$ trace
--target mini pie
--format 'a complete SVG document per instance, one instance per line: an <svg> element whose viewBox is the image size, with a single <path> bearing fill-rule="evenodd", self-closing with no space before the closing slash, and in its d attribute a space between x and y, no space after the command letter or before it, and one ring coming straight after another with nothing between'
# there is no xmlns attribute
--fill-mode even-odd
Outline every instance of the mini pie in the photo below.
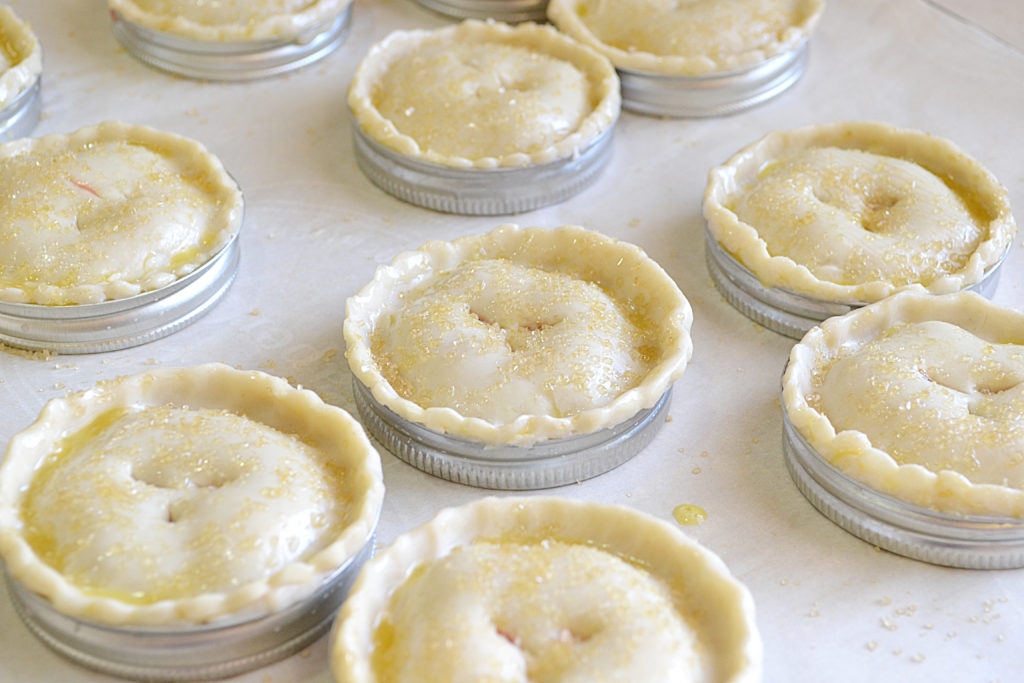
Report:
<svg viewBox="0 0 1024 683"><path fill-rule="evenodd" d="M356 124L367 137L406 157L453 168L523 167L574 157L614 124L620 110L619 80L606 59L548 27L526 22L514 27L499 23L468 20L460 24L436 30L397 31L372 47L357 69L347 99Z"/></svg>
<svg viewBox="0 0 1024 683"><path fill-rule="evenodd" d="M839 122L768 134L710 172L704 200L704 214L709 235L766 287L782 288L820 301L854 304L874 302L906 287L919 286L934 294L954 292L977 283L1008 251L1016 230L1006 190L991 173L949 141L925 133L874 122Z"/></svg>
<svg viewBox="0 0 1024 683"><path fill-rule="evenodd" d="M436 431L485 443L527 446L540 441L590 433L616 424L655 404L683 372L692 352L689 330L692 319L690 305L669 276L639 248L574 225L551 230L504 225L485 235L468 236L451 242L429 242L417 251L398 254L390 265L379 267L373 280L348 302L344 327L349 365L356 379L371 390L375 399L402 417Z"/></svg>
<svg viewBox="0 0 1024 683"><path fill-rule="evenodd" d="M916 292L904 292L841 317L832 318L812 330L793 349L783 383L784 410L794 427L821 457L866 486L912 504L955 515L1024 516L1024 313L994 304L971 292L937 296Z"/></svg>
<svg viewBox="0 0 1024 683"><path fill-rule="evenodd" d="M235 236L242 222L243 204L241 191L219 161L199 142L143 126L107 121L66 135L60 134L18 140L0 145L0 301L50 305L84 304L128 297L167 285L206 263Z"/></svg>
<svg viewBox="0 0 1024 683"><path fill-rule="evenodd" d="M382 503L383 488L379 457L357 422L340 409L324 404L315 394L268 375L210 364L182 369L160 370L101 383L89 390L49 402L35 423L12 439L0 470L0 553L11 577L67 615L113 626L185 626L253 618L279 611L311 595L324 581L356 555L371 538Z"/></svg>
<svg viewBox="0 0 1024 683"><path fill-rule="evenodd" d="M152 30L204 42L239 42L281 39L289 40L342 14L351 4L351 0L218 0L214 2L197 2L193 0L108 0L109 7L127 21Z"/></svg>
<svg viewBox="0 0 1024 683"><path fill-rule="evenodd" d="M824 0L686 0L679 2L663 0L549 0L548 17L560 30L604 55L619 69L673 76L699 76L734 71L750 67L797 48L806 40L816 25L824 7Z"/></svg>
<svg viewBox="0 0 1024 683"><path fill-rule="evenodd" d="M22 21L8 6L0 6L0 35L3 39L0 49L0 109L6 107L22 93L36 82L42 71L41 47L36 37L27 24Z"/></svg>
<svg viewBox="0 0 1024 683"><path fill-rule="evenodd" d="M398 537L390 547L365 566L340 614L332 637L332 672L339 683L429 683L589 681L630 683L760 681L761 647L750 594L729 572L721 560L666 522L623 507L551 497L482 499L465 506L443 510L433 521Z"/></svg>

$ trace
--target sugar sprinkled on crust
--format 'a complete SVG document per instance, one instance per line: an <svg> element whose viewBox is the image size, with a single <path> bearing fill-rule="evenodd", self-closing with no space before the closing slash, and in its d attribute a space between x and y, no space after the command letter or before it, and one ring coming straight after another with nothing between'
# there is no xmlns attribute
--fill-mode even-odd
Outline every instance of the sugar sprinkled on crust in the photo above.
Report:
<svg viewBox="0 0 1024 683"><path fill-rule="evenodd" d="M0 300L47 305L83 304L122 298L162 287L198 268L221 249L239 229L242 219L242 192L217 159L196 141L143 126L106 122L65 135L57 134L14 141L0 146L0 276Z"/></svg>
<svg viewBox="0 0 1024 683"><path fill-rule="evenodd" d="M428 673L416 679L433 683L489 680L714 681L753 683L761 678L761 647L749 594L730 574L722 562L670 524L627 508L546 496L525 498L485 498L461 507L442 510L434 520L402 535L365 567L341 611L334 631L331 656L332 673L340 683L396 683L392 675L419 665Z"/></svg>
<svg viewBox="0 0 1024 683"><path fill-rule="evenodd" d="M708 681L708 671L697 635L678 610L667 587L650 574L605 551L585 545L546 540L534 543L478 542L454 549L449 555L422 567L392 595L379 628L376 657L381 679L393 683L488 680L493 677L506 681L596 680L608 682ZM451 656L435 656L441 650L452 652Z"/></svg>
<svg viewBox="0 0 1024 683"><path fill-rule="evenodd" d="M857 305L879 300L905 287L922 287L935 294L954 292L976 283L1005 255L1016 231L1007 191L989 171L950 141L921 132L875 122L838 122L770 133L710 171L702 207L709 235L765 286L780 288L823 301ZM760 233L762 220L766 224L764 237Z"/></svg>
<svg viewBox="0 0 1024 683"><path fill-rule="evenodd" d="M692 352L689 330L692 314L689 304L670 277L638 248L574 225L551 230L504 225L487 234L470 236L451 242L430 242L417 251L398 254L390 265L379 268L372 282L348 301L344 328L349 365L355 377L373 392L374 398L405 418L438 431L485 443L528 445L544 440L589 433L618 423L655 404L684 369ZM490 413L495 419L479 417L470 406L466 415L451 406L463 399L503 402L501 391L516 397L514 415ZM420 390L428 399L451 385L452 364L467 380L464 394L452 402L422 405L404 396ZM413 389L403 384L423 370L446 375L440 385ZM498 366L497 392L479 385L483 367L492 374ZM429 320L419 315L433 309L443 315L433 323L443 334L431 336ZM465 285L459 294L444 293L446 276ZM432 371L415 356L420 352L437 354ZM490 280L507 301L498 302L483 282ZM413 315L410 322L397 321L401 310L408 306ZM568 345L537 353L548 342ZM412 339L390 338L394 328ZM558 292L578 292L571 302ZM398 352L397 345L402 341L415 345ZM416 300L434 286L440 291ZM514 367L522 361L524 373L517 375ZM538 295L537 287L557 290ZM495 352L504 359L495 365ZM532 395L542 386L541 397Z"/></svg>
<svg viewBox="0 0 1024 683"><path fill-rule="evenodd" d="M224 620L253 618L279 611L308 597L363 548L372 535L384 496L379 457L359 425L346 412L325 404L312 392L291 387L283 379L217 364L186 368L160 369L101 383L88 390L48 402L34 424L12 438L0 468L0 551L10 576L67 615L106 624L186 626ZM120 540L111 532L126 531Z"/></svg>
<svg viewBox="0 0 1024 683"><path fill-rule="evenodd" d="M617 68L676 76L694 76L730 71L752 66L797 47L809 37L823 10L824 2L820 0L689 0L682 2L667 0L551 0L548 6L548 17L559 29L608 57Z"/></svg>
<svg viewBox="0 0 1024 683"><path fill-rule="evenodd" d="M513 421L521 414L544 414L565 417L606 404L635 385L650 366L643 354L647 342L645 333L628 319L627 312L598 286L562 273L553 273L501 259L463 263L422 290L409 292L402 308L375 328L373 346L386 379L406 398L423 406L446 406L466 415L500 423Z"/></svg>
<svg viewBox="0 0 1024 683"><path fill-rule="evenodd" d="M793 349L783 382L783 408L794 427L823 459L873 489L916 505L946 513L1024 517L1024 469L1020 455L1024 426L1024 401L1020 398L1024 369L1024 315L968 292L941 296L906 291L813 328Z"/></svg>
<svg viewBox="0 0 1024 683"><path fill-rule="evenodd" d="M108 0L110 8L118 12L126 19L150 29L202 41L217 42L251 41L269 39L291 39L308 29L339 15L351 4L351 0L219 0L215 2L201 2L177 0Z"/></svg>
<svg viewBox="0 0 1024 683"><path fill-rule="evenodd" d="M576 155L618 120L621 99L617 74L607 59L548 27L527 22L513 27L500 23L470 20L438 30L396 31L372 47L360 64L348 92L348 104L356 124L369 138L405 156L448 167L485 169L543 164ZM433 86L425 90L418 85L429 77Z"/></svg>

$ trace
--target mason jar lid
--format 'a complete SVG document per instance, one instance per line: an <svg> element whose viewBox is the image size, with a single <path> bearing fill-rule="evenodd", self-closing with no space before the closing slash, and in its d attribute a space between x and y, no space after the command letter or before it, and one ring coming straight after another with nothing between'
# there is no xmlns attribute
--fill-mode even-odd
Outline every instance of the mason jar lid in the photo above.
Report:
<svg viewBox="0 0 1024 683"><path fill-rule="evenodd" d="M762 326L789 337L799 340L810 329L829 317L844 314L867 304L862 302L849 304L832 302L817 299L778 287L766 287L760 282L759 278L722 248L710 233L705 230L706 264L713 281L725 299L736 309ZM990 266L978 281L965 287L963 291L973 291L986 297L992 297L997 286L1001 267L1009 251L1008 249L994 265Z"/></svg>
<svg viewBox="0 0 1024 683"><path fill-rule="evenodd" d="M133 680L160 681L203 680L226 678L267 665L301 651L326 632L362 566L372 555L374 540L372 535L360 552L346 563L309 597L284 610L254 619L197 626L167 627L116 627L67 616L56 610L50 602L28 590L4 572L13 607L31 632L57 653L76 663L104 673Z"/></svg>
<svg viewBox="0 0 1024 683"><path fill-rule="evenodd" d="M378 402L367 387L357 380L353 380L353 390L358 411L367 432L398 458L424 472L449 481L482 488L510 490L530 490L554 487L577 482L597 476L627 462L649 443L664 423L670 400L671 390L666 391L655 405L612 427L588 434L540 442L532 446L490 445L437 432L403 418Z"/></svg>
<svg viewBox="0 0 1024 683"><path fill-rule="evenodd" d="M0 110L0 142L5 142L31 135L39 119L41 111L41 77L37 76L32 85L25 89L11 102Z"/></svg>
<svg viewBox="0 0 1024 683"><path fill-rule="evenodd" d="M783 410L783 444L787 468L798 489L816 509L837 525L866 542L894 553L933 564L970 569L1007 569L1024 567L1024 519L975 515L957 516L914 505L875 490L843 473L822 458L792 424Z"/></svg>
<svg viewBox="0 0 1024 683"><path fill-rule="evenodd" d="M486 169L449 167L408 157L386 147L371 138L353 121L354 147L357 163L366 176L381 189L403 201L440 212L469 215L503 215L525 212L566 200L593 183L611 158L613 127L607 128L576 155L534 166Z"/></svg>
<svg viewBox="0 0 1024 683"><path fill-rule="evenodd" d="M674 117L710 117L733 114L773 99L795 84L803 74L807 61L808 44L806 40L794 49L743 69L696 76L675 76L617 68L621 82L624 108L643 114Z"/></svg>
<svg viewBox="0 0 1024 683"><path fill-rule="evenodd" d="M526 21L532 21L543 22L546 17L547 0L416 0L424 7L447 16L459 19L473 18L478 19L493 19L509 23L516 23Z"/></svg>
<svg viewBox="0 0 1024 683"><path fill-rule="evenodd" d="M64 306L0 302L0 342L19 348L68 354L79 354L117 350L140 345L166 336L189 324L208 311L226 293L236 274L240 256L237 231L220 252L191 273L161 288L130 297L89 304L68 305Z"/></svg>
<svg viewBox="0 0 1024 683"><path fill-rule="evenodd" d="M351 3L340 14L309 28L297 36L289 38L226 42L202 41L155 30L127 20L116 11L111 11L114 35L131 54L148 65L161 70L192 78L224 81L257 79L281 74L313 63L335 50L347 37L351 21Z"/></svg>

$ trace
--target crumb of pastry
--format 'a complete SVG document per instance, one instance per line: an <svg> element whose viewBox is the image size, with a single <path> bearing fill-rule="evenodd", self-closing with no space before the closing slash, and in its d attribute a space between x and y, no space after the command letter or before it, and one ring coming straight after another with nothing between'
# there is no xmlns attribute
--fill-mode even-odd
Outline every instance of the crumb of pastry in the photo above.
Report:
<svg viewBox="0 0 1024 683"><path fill-rule="evenodd" d="M58 353L47 349L41 350L29 350L11 346L0 342L0 350L11 355L30 360L50 360L59 355Z"/></svg>

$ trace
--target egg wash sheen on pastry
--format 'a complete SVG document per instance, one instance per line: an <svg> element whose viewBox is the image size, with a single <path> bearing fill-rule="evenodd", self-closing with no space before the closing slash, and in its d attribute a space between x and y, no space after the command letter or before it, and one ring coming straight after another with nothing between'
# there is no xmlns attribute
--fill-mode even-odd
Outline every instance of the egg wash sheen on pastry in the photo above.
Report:
<svg viewBox="0 0 1024 683"><path fill-rule="evenodd" d="M84 591L140 605L232 589L263 578L324 548L346 523L347 492L344 471L313 446L293 436L224 410L170 407L112 408L80 431L65 438L42 465L24 497L21 514L27 540L40 558Z"/></svg>
<svg viewBox="0 0 1024 683"><path fill-rule="evenodd" d="M938 277L961 270L987 234L971 205L971 198L955 191L935 174L912 162L864 151L825 147L806 150L767 166L733 208L740 220L755 227L772 256L787 256L821 279L845 286L881 280L900 286L918 282L926 285Z"/></svg>
<svg viewBox="0 0 1024 683"><path fill-rule="evenodd" d="M416 52L404 56L391 65L373 91L373 106L402 133L415 140L423 150L443 155L469 158L500 157L518 153L532 154L545 150L575 131L597 103L591 101L587 76L569 62L528 48L497 43L463 41L441 44L423 45Z"/></svg>
<svg viewBox="0 0 1024 683"><path fill-rule="evenodd" d="M594 35L607 45L628 52L646 52L662 56L707 57L717 61L726 61L730 56L757 50L781 41L785 30L803 21L815 9L802 0L631 0L627 2L604 0L580 0L576 7L577 14Z"/></svg>
<svg viewBox="0 0 1024 683"><path fill-rule="evenodd" d="M0 300L56 305L98 302L108 298L121 298L165 286L203 263L221 245L230 214L240 202L238 188L229 188L219 176L206 176L207 171L178 152L162 150L158 144L103 138L70 147L4 155L0 162Z"/></svg>
<svg viewBox="0 0 1024 683"><path fill-rule="evenodd" d="M888 453L899 464L918 464L933 472L952 469L976 484L995 484L1024 490L1024 345L991 343L951 323L936 321L899 324L865 345L843 352L817 372L816 390L807 401L830 420L837 430L857 430L865 434L873 446Z"/></svg>
<svg viewBox="0 0 1024 683"><path fill-rule="evenodd" d="M392 595L375 636L373 667L380 683L583 683L661 683L710 680L710 673L695 632L678 610L668 588L644 570L596 547L553 540L526 541L479 541L454 549L449 555L416 568L409 580Z"/></svg>
<svg viewBox="0 0 1024 683"><path fill-rule="evenodd" d="M655 349L638 322L597 285L566 274L523 265L504 259L465 262L416 290L403 295L399 310L378 319L371 343L382 374L399 395L423 407L449 407L464 415L503 424L523 415L548 415L561 418L604 405L635 385L654 362Z"/></svg>

